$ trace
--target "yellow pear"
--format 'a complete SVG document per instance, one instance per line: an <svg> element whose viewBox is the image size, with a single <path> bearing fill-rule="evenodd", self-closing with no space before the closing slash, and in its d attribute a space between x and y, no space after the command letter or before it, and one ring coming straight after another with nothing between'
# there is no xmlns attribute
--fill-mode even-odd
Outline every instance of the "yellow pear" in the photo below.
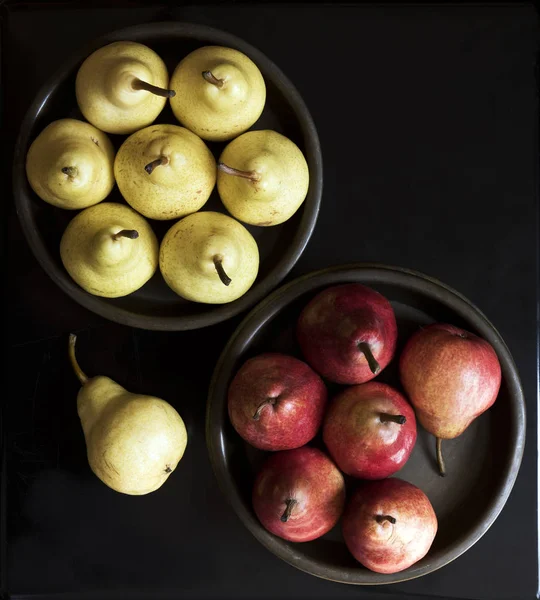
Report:
<svg viewBox="0 0 540 600"><path fill-rule="evenodd" d="M215 185L216 179L216 162L211 152L202 140L188 129L174 125L152 125L133 134L123 143L117 154L114 165L114 171L119 190L127 202L135 209L146 217L159 220L175 219L199 210L207 201Z"/></svg>
<svg viewBox="0 0 540 600"><path fill-rule="evenodd" d="M229 143L224 150L219 160L217 182L218 192L225 207L237 219L248 224L262 226L271 226L280 224L291 218L305 200L309 185L309 171L307 163L300 149L289 139L275 131L264 130L247 132Z"/></svg>
<svg viewBox="0 0 540 600"><path fill-rule="evenodd" d="M266 89L264 80L257 66L244 54L235 49L217 46L205 46L190 53L177 66L171 78L171 85L177 94L170 100L172 109L176 117L182 124L205 140L214 141L223 141L231 139L244 132L256 122L263 110L266 98Z"/></svg>
<svg viewBox="0 0 540 600"><path fill-rule="evenodd" d="M29 184L39 197L50 204L65 209L81 209L99 203L109 195L115 183L113 169L114 149L108 137L102 132L86 122L74 119L67 118L52 122L40 133L30 146L26 160L26 171Z"/></svg>
<svg viewBox="0 0 540 600"><path fill-rule="evenodd" d="M95 126L106 132L116 134L129 134L151 124L157 117L165 106L167 99L174 95L174 91L168 88L169 78L165 63L153 50L142 44L129 41L119 41L107 45L95 51L81 65L76 78L76 95L79 108L86 119Z"/></svg>
<svg viewBox="0 0 540 600"><path fill-rule="evenodd" d="M82 386L77 396L77 409L85 437L89 464L93 472L101 481L114 490L125 494L142 495L155 491L163 484L174 470L183 456L187 443L187 433L183 420L175 409L164 400L146 395L131 393L107 376L87 377L77 362L75 354L76 335L71 334L69 340L69 355L72 366Z"/></svg>
<svg viewBox="0 0 540 600"><path fill-rule="evenodd" d="M212 304L220 304L230 302L242 296L251 287L257 276L259 264L259 254L256 241L244 226L229 216L215 212L199 212L188 216L173 225L166 234L160 247L160 270L167 284L181 297L196 302Z"/></svg>
<svg viewBox="0 0 540 600"><path fill-rule="evenodd" d="M150 279L157 269L159 256L159 245L153 230L143 217L127 206L115 203L105 202L84 210L71 220L62 237L60 248L61 259L66 269L75 282L88 292L98 296L113 298L124 296L133 292L141 287Z"/></svg>

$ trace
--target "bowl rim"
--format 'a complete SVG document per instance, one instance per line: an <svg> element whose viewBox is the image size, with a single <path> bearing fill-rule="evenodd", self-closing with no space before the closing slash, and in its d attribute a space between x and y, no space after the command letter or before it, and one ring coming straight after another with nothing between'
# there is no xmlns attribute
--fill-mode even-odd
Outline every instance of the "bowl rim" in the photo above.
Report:
<svg viewBox="0 0 540 600"><path fill-rule="evenodd" d="M476 305L451 287L434 278L414 270L377 263L351 263L310 272L291 281L280 287L248 313L236 329L220 355L210 382L206 415L206 438L210 461L220 487L238 517L262 545L286 562L302 571L330 581L359 585L381 585L408 581L438 570L463 554L483 536L501 512L510 494L518 474L524 451L526 428L526 412L524 395L518 371L511 354L500 333ZM452 309L468 322L473 323L478 332L494 346L500 361L503 378L507 384L511 401L512 425L510 436L512 451L505 462L500 487L489 502L483 516L467 535L460 537L436 560L390 575L364 570L345 569L326 566L319 561L295 552L292 545L266 531L259 522L251 510L247 509L227 469L222 431L214 424L227 413L226 389L234 363L250 344L255 335L283 308L300 295L322 285L330 285L353 281L361 275L371 279L371 285L382 283L397 285L401 282Z"/></svg>
<svg viewBox="0 0 540 600"><path fill-rule="evenodd" d="M184 22L155 22L131 26L109 32L84 45L67 59L39 90L23 118L15 146L12 174L13 192L16 210L25 237L38 262L55 283L74 300L89 310L105 318L121 324L144 329L176 331L203 328L226 320L252 307L263 298L285 278L301 256L315 228L321 203L323 184L323 168L321 147L315 124L303 99L296 88L276 64L261 51L235 35L206 25ZM209 42L236 48L251 58L283 95L298 121L304 140L304 152L310 171L308 196L303 206L303 214L286 253L263 278L258 281L241 297L233 302L220 305L208 305L212 310L200 314L181 316L144 315L134 310L115 305L100 297L91 295L76 284L47 249L37 228L31 209L33 200L26 177L25 160L35 122L40 116L49 99L60 83L66 79L82 60L99 47L112 42L127 39L144 43L144 38L173 39L178 37ZM73 211L74 216L80 211Z"/></svg>

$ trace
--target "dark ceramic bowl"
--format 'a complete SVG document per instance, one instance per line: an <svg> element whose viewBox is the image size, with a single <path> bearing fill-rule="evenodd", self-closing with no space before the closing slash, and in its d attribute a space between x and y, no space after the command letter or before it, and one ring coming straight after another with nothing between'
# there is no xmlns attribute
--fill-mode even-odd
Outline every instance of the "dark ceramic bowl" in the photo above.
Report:
<svg viewBox="0 0 540 600"><path fill-rule="evenodd" d="M139 328L162 330L183 330L201 328L227 319L251 307L267 295L287 275L302 253L312 233L317 219L322 193L322 157L317 131L307 108L298 92L278 67L261 52L242 40L228 33L201 25L167 22L141 25L116 31L100 38L71 57L39 92L24 118L16 147L14 163L14 191L17 211L26 237L37 259L48 274L65 292L82 305L108 319ZM25 158L31 142L52 120L68 117L83 119L75 98L75 77L81 63L95 49L117 40L131 40L147 44L163 58L171 74L178 62L192 50L205 45L222 45L236 48L250 57L260 68L267 86L267 101L262 115L252 129L274 129L292 139L304 153L310 169L310 183L307 198L295 215L282 225L264 228L247 226L257 241L260 254L260 268L258 277L251 289L236 301L222 305L208 305L184 301L170 290L159 273L140 290L123 298L107 299L88 294L71 279L61 264L59 245L63 231L75 213L50 206L35 195L28 184L25 171ZM203 210L226 212L215 190ZM150 221L160 240L175 221ZM155 123L177 123L168 104ZM226 144L208 143L217 158ZM125 203L116 187L107 200ZM126 136L110 135L117 149Z"/></svg>
<svg viewBox="0 0 540 600"><path fill-rule="evenodd" d="M379 265L361 264L328 269L306 275L278 289L251 311L232 336L218 362L211 382L207 410L207 442L212 464L220 486L243 523L263 545L286 562L306 572L327 579L350 584L387 584L415 578L439 569L465 552L484 534L500 513L511 491L520 466L525 440L525 403L517 370L509 351L497 330L471 302L444 284L416 272ZM267 532L258 521L251 507L251 494L254 475L267 454L248 446L233 429L227 415L227 390L231 379L246 359L265 351L276 351L301 356L294 334L294 327L300 311L317 292L329 286L347 282L359 282L377 290L390 300L395 310L399 333L396 357L377 379L400 388L397 370L398 357L404 343L419 326L438 321L451 323L476 333L491 343L498 355L502 369L502 386L497 400L492 408L482 415L458 438L443 443L448 476L440 478L436 467L434 438L419 426L417 443L408 462L396 475L420 487L429 496L438 517L439 529L432 547L426 557L408 569L390 576L371 572L353 559L343 542L339 525L322 538L308 543L289 543ZM348 494L354 486L354 480L348 479ZM316 438L313 443L323 448L321 440ZM337 389L329 386L331 396Z"/></svg>

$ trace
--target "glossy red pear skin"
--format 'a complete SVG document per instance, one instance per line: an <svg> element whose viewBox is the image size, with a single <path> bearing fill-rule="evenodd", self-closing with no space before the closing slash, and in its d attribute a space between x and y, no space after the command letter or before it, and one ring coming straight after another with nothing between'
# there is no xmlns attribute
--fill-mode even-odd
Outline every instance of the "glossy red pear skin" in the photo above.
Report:
<svg viewBox="0 0 540 600"><path fill-rule="evenodd" d="M255 513L264 527L273 534L292 542L304 542L313 540L322 536L335 526L342 514L345 502L345 485L343 476L329 457L316 448L306 447L275 453L268 458L255 480L252 499ZM281 518L286 508L286 501L289 497L297 501L287 522L282 522Z"/></svg>
<svg viewBox="0 0 540 600"><path fill-rule="evenodd" d="M407 343L400 357L400 377L404 388L415 409L419 421L427 431L442 439L453 439L465 431L472 421L493 405L499 392L501 381L501 368L496 353L489 343L469 332L451 325L438 323L426 327L415 333Z"/></svg>
<svg viewBox="0 0 540 600"><path fill-rule="evenodd" d="M414 410L401 393L388 385L376 382L368 383L350 387L341 392L330 404L323 423L323 438L331 456L342 471L349 475L364 479L380 479L390 476L402 468L407 461L415 445L417 432ZM381 422L380 414L402 415L407 419L404 424L392 422Z"/></svg>
<svg viewBox="0 0 540 600"><path fill-rule="evenodd" d="M291 356L277 353L265 353L248 360L240 369L231 383L228 394L228 407L231 423L242 438L256 448L271 451L291 449L303 446L315 436L322 422L327 400L327 391L324 382L306 363ZM273 404L265 404L258 414L258 418L254 418L261 404L271 397Z"/></svg>
<svg viewBox="0 0 540 600"><path fill-rule="evenodd" d="M370 570L385 574L396 573L409 567L424 557L430 549L438 529L437 519L431 503L423 491L411 484L397 478L391 478L379 481L366 482L354 493L345 510L342 521L342 530L346 545L355 558ZM395 518L395 525L387 520L376 521L375 515L389 515Z"/></svg>
<svg viewBox="0 0 540 600"><path fill-rule="evenodd" d="M331 381L343 384L357 384L367 382L376 376L371 370L365 357L358 347L359 342L367 342L382 371L388 365L395 352L397 336L397 327L394 312L388 300L376 291L357 283L333 286L322 291L311 300L301 313L297 326L297 337L306 361L319 373Z"/></svg>

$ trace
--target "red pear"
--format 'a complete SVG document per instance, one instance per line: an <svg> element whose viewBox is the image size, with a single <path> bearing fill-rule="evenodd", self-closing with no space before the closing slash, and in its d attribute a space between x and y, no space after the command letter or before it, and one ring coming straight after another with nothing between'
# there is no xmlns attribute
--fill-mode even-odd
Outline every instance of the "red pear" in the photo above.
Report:
<svg viewBox="0 0 540 600"><path fill-rule="evenodd" d="M349 475L364 479L380 479L390 476L402 468L407 461L415 445L417 434L415 415L412 407L400 393L388 385L376 382L368 383L350 387L341 392L331 403L324 420L323 429L323 438L331 456L342 471Z"/></svg>
<svg viewBox="0 0 540 600"><path fill-rule="evenodd" d="M437 457L441 476L446 472L441 450L441 440L454 438L462 434L475 419L493 405L499 392L501 381L501 367L494 349L488 342L469 332L452 325L437 323L419 330L408 341L401 355L399 367L402 384L423 427L437 438Z"/></svg>
<svg viewBox="0 0 540 600"><path fill-rule="evenodd" d="M387 366L394 355L397 337L397 327L394 312L388 300L376 291L357 283L338 285L325 289L313 298L301 313L297 326L297 337L305 359L316 371L331 381L343 384L357 384L366 382L372 379Z"/></svg>
<svg viewBox="0 0 540 600"><path fill-rule="evenodd" d="M397 478L391 478L386 480L366 482L355 492L347 506L342 519L342 530L346 545L355 558L370 570L380 573L389 574L401 571L411 566L425 556L429 550L437 532L438 525L436 515L428 498L418 487Z"/></svg>
<svg viewBox="0 0 540 600"><path fill-rule="evenodd" d="M248 360L240 369L231 383L228 394L228 407L231 423L242 438L255 447L265 450L273 451L297 448L306 444L315 436L321 424L327 399L327 390L322 380L306 363L291 356L277 353L266 353Z"/></svg>
<svg viewBox="0 0 540 600"><path fill-rule="evenodd" d="M268 458L256 478L252 496L254 511L264 527L275 535L293 542L306 542L321 537L336 525L343 511L345 500L345 485L343 476L333 462L320 450L306 446L298 449L277 452Z"/></svg>

